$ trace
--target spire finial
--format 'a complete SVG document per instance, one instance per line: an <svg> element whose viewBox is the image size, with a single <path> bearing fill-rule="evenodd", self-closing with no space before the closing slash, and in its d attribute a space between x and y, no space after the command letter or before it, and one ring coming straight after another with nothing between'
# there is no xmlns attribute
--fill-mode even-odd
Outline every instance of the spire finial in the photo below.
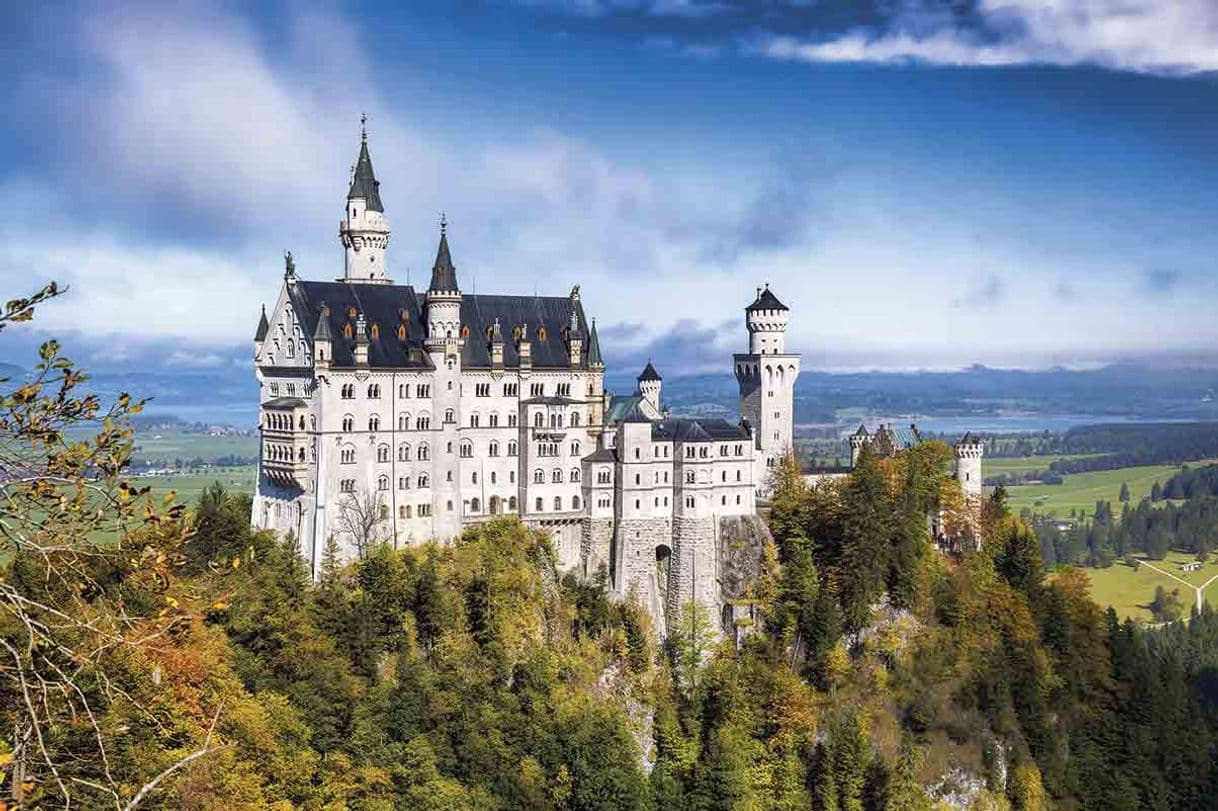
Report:
<svg viewBox="0 0 1218 811"><path fill-rule="evenodd" d="M285 250L284 254L285 268L285 277L291 277L295 275L295 266L293 257L290 250Z"/></svg>
<svg viewBox="0 0 1218 811"><path fill-rule="evenodd" d="M366 124L367 118L366 113L362 113L360 118L361 128L361 141L366 143L367 139L367 133Z"/></svg>
<svg viewBox="0 0 1218 811"><path fill-rule="evenodd" d="M446 218L446 212L442 211L440 220L441 234L444 235L446 234L447 221Z"/></svg>

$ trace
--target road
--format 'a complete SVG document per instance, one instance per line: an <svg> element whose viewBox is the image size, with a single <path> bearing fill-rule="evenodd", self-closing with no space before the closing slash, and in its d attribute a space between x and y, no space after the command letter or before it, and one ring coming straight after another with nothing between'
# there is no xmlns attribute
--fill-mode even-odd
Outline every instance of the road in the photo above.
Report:
<svg viewBox="0 0 1218 811"><path fill-rule="evenodd" d="M1140 564L1146 566L1152 570L1172 579L1195 591L1196 599L1196 608L1197 612L1201 611L1203 603L1203 591L1216 580L1218 580L1218 575L1212 577L1200 586L1195 586L1191 583L1169 572L1159 568L1151 564L1145 560L1141 560Z"/></svg>

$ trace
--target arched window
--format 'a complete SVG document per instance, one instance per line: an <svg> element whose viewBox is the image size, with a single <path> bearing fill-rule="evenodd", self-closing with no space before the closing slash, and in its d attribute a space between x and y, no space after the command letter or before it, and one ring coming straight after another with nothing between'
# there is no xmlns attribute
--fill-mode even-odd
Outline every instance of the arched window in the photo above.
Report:
<svg viewBox="0 0 1218 811"><path fill-rule="evenodd" d="M581 448L579 441L573 441L570 445L570 456L579 457Z"/></svg>
<svg viewBox="0 0 1218 811"><path fill-rule="evenodd" d="M554 499L554 511L561 511L562 507L562 500L560 496L556 496Z"/></svg>
<svg viewBox="0 0 1218 811"><path fill-rule="evenodd" d="M572 468L569 475L569 481L573 483L578 483L580 480L580 472L579 468Z"/></svg>
<svg viewBox="0 0 1218 811"><path fill-rule="evenodd" d="M537 497L535 501L535 512L542 512L544 509L544 502L541 497Z"/></svg>
<svg viewBox="0 0 1218 811"><path fill-rule="evenodd" d="M286 347L286 356L289 358L295 358L295 345L294 341L288 340Z"/></svg>
<svg viewBox="0 0 1218 811"><path fill-rule="evenodd" d="M344 445L340 451L340 459L342 464L354 464L356 460L356 450L354 446L350 445Z"/></svg>
<svg viewBox="0 0 1218 811"><path fill-rule="evenodd" d="M518 446L516 441L513 440L508 442L507 451L507 456L512 457L517 456L518 452Z"/></svg>
<svg viewBox="0 0 1218 811"><path fill-rule="evenodd" d="M398 461L410 461L410 444L400 444L398 450Z"/></svg>
<svg viewBox="0 0 1218 811"><path fill-rule="evenodd" d="M533 479L535 483L544 483L545 479L544 475L544 471L540 469L535 469Z"/></svg>
<svg viewBox="0 0 1218 811"><path fill-rule="evenodd" d="M401 413L398 417L398 430L401 431L409 430L410 424L410 417L409 413Z"/></svg>
<svg viewBox="0 0 1218 811"><path fill-rule="evenodd" d="M492 485L497 483L497 474L495 471L491 471L490 476L490 482Z"/></svg>
<svg viewBox="0 0 1218 811"><path fill-rule="evenodd" d="M419 446L417 454L417 459L420 461L426 461L430 458L428 445L424 443Z"/></svg>
<svg viewBox="0 0 1218 811"><path fill-rule="evenodd" d="M534 426L540 428L544 427L544 414L541 412L537 412L534 417Z"/></svg>
<svg viewBox="0 0 1218 811"><path fill-rule="evenodd" d="M427 416L420 416L416 418L415 424L416 430L429 430L430 426L430 418Z"/></svg>
<svg viewBox="0 0 1218 811"><path fill-rule="evenodd" d="M429 479L427 474L420 474L417 478L417 488L425 488L429 486Z"/></svg>
<svg viewBox="0 0 1218 811"><path fill-rule="evenodd" d="M516 496L510 496L508 502L508 508L513 511L517 510L517 500Z"/></svg>
<svg viewBox="0 0 1218 811"><path fill-rule="evenodd" d="M491 441L488 447L488 455L491 457L495 457L499 456L499 441Z"/></svg>
<svg viewBox="0 0 1218 811"><path fill-rule="evenodd" d="M580 496L573 496L572 501L572 509L576 510L580 509L581 504L580 503Z"/></svg>
<svg viewBox="0 0 1218 811"><path fill-rule="evenodd" d="M316 430L316 415L310 415L309 420L310 430Z"/></svg>
<svg viewBox="0 0 1218 811"><path fill-rule="evenodd" d="M369 431L379 431L379 415L370 415L368 424L369 426Z"/></svg>
<svg viewBox="0 0 1218 811"><path fill-rule="evenodd" d="M463 458L472 458L473 454L473 444L468 440L464 440L460 446L460 456Z"/></svg>
<svg viewBox="0 0 1218 811"><path fill-rule="evenodd" d="M391 453L389 445L385 444L380 444L377 449L377 462L389 462Z"/></svg>
<svg viewBox="0 0 1218 811"><path fill-rule="evenodd" d="M479 427L480 423L480 415L476 413L472 413L470 416L470 427Z"/></svg>
<svg viewBox="0 0 1218 811"><path fill-rule="evenodd" d="M508 427L517 427L517 414L513 412L508 414Z"/></svg>
<svg viewBox="0 0 1218 811"><path fill-rule="evenodd" d="M561 470L556 468L552 471L551 478L552 483L562 483L563 479L563 474Z"/></svg>
<svg viewBox="0 0 1218 811"><path fill-rule="evenodd" d="M380 396L380 388L378 384L370 384L368 388L368 399L378 399Z"/></svg>
<svg viewBox="0 0 1218 811"><path fill-rule="evenodd" d="M444 423L451 423L455 422L454 409L446 409L444 413Z"/></svg>
<svg viewBox="0 0 1218 811"><path fill-rule="evenodd" d="M499 415L493 412L489 415L488 422L489 427L498 427L499 423Z"/></svg>
<svg viewBox="0 0 1218 811"><path fill-rule="evenodd" d="M377 486L379 491L388 491L390 488L390 480L388 476L383 475L378 477L378 482Z"/></svg>
<svg viewBox="0 0 1218 811"><path fill-rule="evenodd" d="M353 430L353 417L350 415L345 415L342 420L342 430L345 432L349 432Z"/></svg>
<svg viewBox="0 0 1218 811"><path fill-rule="evenodd" d="M577 410L571 413L570 423L572 427L579 427L581 423L581 419L580 414Z"/></svg>
<svg viewBox="0 0 1218 811"><path fill-rule="evenodd" d="M481 512L481 503L479 497L475 497L471 499L470 505L471 507L471 512L476 513Z"/></svg>
<svg viewBox="0 0 1218 811"><path fill-rule="evenodd" d="M611 482L611 471L607 468L602 468L598 470L597 482L601 484L606 484Z"/></svg>

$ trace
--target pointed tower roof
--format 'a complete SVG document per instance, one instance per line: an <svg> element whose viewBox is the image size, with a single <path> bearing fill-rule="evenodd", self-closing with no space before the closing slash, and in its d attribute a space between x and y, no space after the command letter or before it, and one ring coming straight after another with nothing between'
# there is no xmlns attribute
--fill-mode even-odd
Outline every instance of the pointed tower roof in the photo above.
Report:
<svg viewBox="0 0 1218 811"><path fill-rule="evenodd" d="M362 129L360 153L354 171L347 200L361 198L366 201L367 209L383 213L384 209L379 194L379 183L375 177L367 143L367 136L366 129Z"/></svg>
<svg viewBox="0 0 1218 811"><path fill-rule="evenodd" d="M266 312L265 305L263 305L259 322L254 338L255 342L262 342L266 337L269 331L269 324Z"/></svg>
<svg viewBox="0 0 1218 811"><path fill-rule="evenodd" d="M747 311L766 310L788 310L789 308L785 305L771 292L767 283L763 289L758 291L756 300L746 308Z"/></svg>
<svg viewBox="0 0 1218 811"><path fill-rule="evenodd" d="M332 341L332 335L329 324L329 312L327 307L323 301L320 307L320 311L316 327L313 334L314 341Z"/></svg>
<svg viewBox="0 0 1218 811"><path fill-rule="evenodd" d="M662 379L650 360L649 360L643 371L636 380L641 381L661 381Z"/></svg>
<svg viewBox="0 0 1218 811"><path fill-rule="evenodd" d="M870 436L870 435L866 428L864 423L860 423L859 427L853 436L858 437L866 437Z"/></svg>
<svg viewBox="0 0 1218 811"><path fill-rule="evenodd" d="M587 355L588 363L592 365L604 366L600 348L595 319L594 318L591 325Z"/></svg>
<svg viewBox="0 0 1218 811"><path fill-rule="evenodd" d="M433 266L429 292L448 292L455 293L460 292L456 278L455 267L452 261L446 233L446 218L441 217L441 233L436 260Z"/></svg>

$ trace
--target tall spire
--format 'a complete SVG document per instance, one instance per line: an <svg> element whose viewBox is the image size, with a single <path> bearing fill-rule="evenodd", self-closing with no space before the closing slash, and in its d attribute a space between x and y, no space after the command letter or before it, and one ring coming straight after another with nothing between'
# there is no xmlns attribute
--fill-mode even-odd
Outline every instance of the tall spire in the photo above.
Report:
<svg viewBox="0 0 1218 811"><path fill-rule="evenodd" d="M367 210L383 213L384 209L379 194L379 183L375 177L367 143L366 116L361 116L361 146L359 156L354 171L348 196L348 200L359 198L365 199Z"/></svg>
<svg viewBox="0 0 1218 811"><path fill-rule="evenodd" d="M442 214L441 221L441 234L436 259L433 267L429 291L455 293L459 292L456 276L456 270L452 261L446 233L447 225L446 216Z"/></svg>
<svg viewBox="0 0 1218 811"><path fill-rule="evenodd" d="M254 338L255 342L262 342L266 337L269 331L269 325L265 305L263 305L259 322L256 329L256 333Z"/></svg>

